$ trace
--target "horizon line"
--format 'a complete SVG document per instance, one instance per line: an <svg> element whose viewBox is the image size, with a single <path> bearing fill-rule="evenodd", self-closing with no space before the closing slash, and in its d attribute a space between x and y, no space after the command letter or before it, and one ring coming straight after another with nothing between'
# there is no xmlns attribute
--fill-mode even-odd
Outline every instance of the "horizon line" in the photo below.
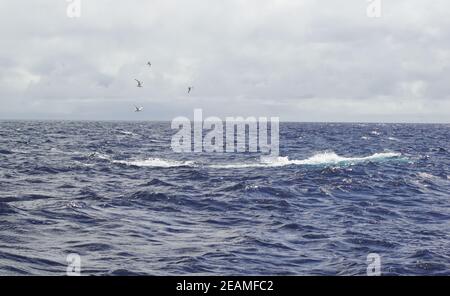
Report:
<svg viewBox="0 0 450 296"><path fill-rule="evenodd" d="M55 118L45 119L31 118L33 119L13 118L0 118L0 122L11 121L32 121L39 122L37 121L46 122L44 121L53 122L63 121L70 122L170 122L173 120L163 119L148 120L144 119L59 119ZM450 124L450 122L417 122L409 121L393 122L385 121L387 122L379 121L317 121L300 121L280 120L279 123L311 123L344 124L419 124L430 125L434 124L439 125L446 125ZM275 116L266 116L268 118ZM241 117L247 118L243 116Z"/></svg>

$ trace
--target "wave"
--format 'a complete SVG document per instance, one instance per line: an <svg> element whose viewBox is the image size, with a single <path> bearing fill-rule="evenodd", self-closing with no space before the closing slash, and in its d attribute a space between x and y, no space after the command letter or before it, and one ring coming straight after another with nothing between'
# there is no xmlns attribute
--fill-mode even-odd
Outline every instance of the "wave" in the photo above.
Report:
<svg viewBox="0 0 450 296"><path fill-rule="evenodd" d="M419 172L417 175L418 177L424 181L439 182L446 181L450 180L450 176L445 174L437 176L429 173L423 172Z"/></svg>
<svg viewBox="0 0 450 296"><path fill-rule="evenodd" d="M194 165L194 161L180 161L164 159L156 158L150 158L148 159L141 160L127 161L118 161L114 160L111 162L115 163L122 164L130 166L145 167L161 167L165 168L172 167L193 166Z"/></svg>
<svg viewBox="0 0 450 296"><path fill-rule="evenodd" d="M100 153L95 152L89 155L90 158L95 157L96 157L102 160L111 160L111 157L108 155Z"/></svg>
<svg viewBox="0 0 450 296"><path fill-rule="evenodd" d="M93 157L116 164L120 164L129 166L142 167L163 167L161 168L173 167L192 166L196 163L193 161L180 161L167 159L157 158L150 158L138 160L139 159L131 160L114 160L110 155L94 152L88 157L92 158Z"/></svg>
<svg viewBox="0 0 450 296"><path fill-rule="evenodd" d="M238 168L261 167L278 167L290 165L349 165L371 161L382 161L400 157L401 153L392 152L376 153L370 156L362 157L342 157L333 152L327 152L323 153L320 153L303 160L291 160L287 157L261 157L260 162L258 163L246 163L226 164L210 165L210 167L217 168Z"/></svg>
<svg viewBox="0 0 450 296"><path fill-rule="evenodd" d="M431 174L424 172L420 172L416 175L419 175L417 176L423 179L432 179L439 178Z"/></svg>
<svg viewBox="0 0 450 296"><path fill-rule="evenodd" d="M388 140L393 141L400 141L400 140L394 137L388 137Z"/></svg>
<svg viewBox="0 0 450 296"><path fill-rule="evenodd" d="M130 131L123 130L119 130L116 132L122 135L131 136L139 136L139 135Z"/></svg>
<svg viewBox="0 0 450 296"><path fill-rule="evenodd" d="M375 162L379 162L400 157L402 153L392 152L376 153L372 155L364 157L346 157L340 156L333 152L327 152L323 153L320 153L306 159L300 160L291 160L287 157L273 157L263 156L256 162L247 162L212 164L200 164L193 161L183 161L158 158L151 158L139 160L113 160L109 159L112 163L121 164L129 166L142 167L158 167L162 168L179 167L195 167L200 166L219 169L267 167L279 167L291 165L309 165L313 166L324 165L351 165L370 161ZM108 159L107 157L103 156L102 159Z"/></svg>
<svg viewBox="0 0 450 296"><path fill-rule="evenodd" d="M350 163L348 164L357 163L371 161L382 161L388 159L401 157L401 153L393 152L376 153L370 156L362 157L344 157L340 156L333 152L327 152L325 153L317 154L305 160L296 161L292 161L293 164L319 165L324 164L331 164Z"/></svg>
<svg viewBox="0 0 450 296"><path fill-rule="evenodd" d="M12 154L13 154L13 152L9 150L4 149L0 149L0 154L9 154L7 155Z"/></svg>

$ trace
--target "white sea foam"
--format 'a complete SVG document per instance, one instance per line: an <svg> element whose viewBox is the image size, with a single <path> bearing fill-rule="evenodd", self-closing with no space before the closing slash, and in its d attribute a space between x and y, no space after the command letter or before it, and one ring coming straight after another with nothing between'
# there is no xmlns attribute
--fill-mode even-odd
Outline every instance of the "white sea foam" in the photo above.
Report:
<svg viewBox="0 0 450 296"><path fill-rule="evenodd" d="M378 161L382 160L401 156L401 153L390 152L380 153L376 153L370 156L362 157L344 157L340 156L333 152L326 152L324 153L320 153L306 159L302 160L290 160L286 157L279 157L273 161L272 159L262 160L270 164L283 165L288 165L292 164L299 165L321 165L325 164L356 163L368 161Z"/></svg>
<svg viewBox="0 0 450 296"><path fill-rule="evenodd" d="M117 160L111 161L114 163L125 164L125 165L141 167L160 167L165 168L172 167L191 166L195 165L193 161L180 161L164 159L156 158L149 158L147 159L142 160L122 161L115 161Z"/></svg>
<svg viewBox="0 0 450 296"><path fill-rule="evenodd" d="M118 130L118 133L123 135L134 136L138 136L138 134L128 131L124 130Z"/></svg>
<svg viewBox="0 0 450 296"><path fill-rule="evenodd" d="M278 167L290 165L334 165L345 164L349 165L369 161L381 161L393 158L400 157L401 153L392 152L376 153L370 156L362 157L342 157L333 152L326 152L324 153L320 153L306 159L300 160L291 160L287 157L261 157L260 162L250 163L221 164L210 165L210 167L217 168L236 168L259 167Z"/></svg>
<svg viewBox="0 0 450 296"><path fill-rule="evenodd" d="M63 153L63 151L57 148L53 147L50 149L51 154L52 153Z"/></svg>
<svg viewBox="0 0 450 296"><path fill-rule="evenodd" d="M400 141L400 140L394 137L388 137L389 140L394 141Z"/></svg>
<svg viewBox="0 0 450 296"><path fill-rule="evenodd" d="M431 174L423 172L419 172L418 175L420 178L424 179L428 179L430 180L432 179L439 178Z"/></svg>
<svg viewBox="0 0 450 296"><path fill-rule="evenodd" d="M390 159L400 157L402 153L390 152L376 153L372 155L364 157L346 157L340 156L333 152L326 152L314 155L306 159L300 160L295 159L291 160L287 157L261 157L259 160L251 162L224 163L210 164L203 164L204 167L222 169L245 168L270 167L279 167L291 165L350 165L370 161L381 161ZM104 155L98 155L96 156L102 159L109 159L113 163L139 167L159 167L163 168L188 166L193 167L200 165L194 161L183 161L158 158L153 158L129 160L112 160L108 157Z"/></svg>
<svg viewBox="0 0 450 296"><path fill-rule="evenodd" d="M419 172L418 175L418 177L424 180L427 180L435 182L445 182L449 180L450 180L449 175L443 176L442 177L433 175L425 172Z"/></svg>
<svg viewBox="0 0 450 296"><path fill-rule="evenodd" d="M109 155L95 152L90 156L94 156L100 159L105 160L111 160L111 157Z"/></svg>

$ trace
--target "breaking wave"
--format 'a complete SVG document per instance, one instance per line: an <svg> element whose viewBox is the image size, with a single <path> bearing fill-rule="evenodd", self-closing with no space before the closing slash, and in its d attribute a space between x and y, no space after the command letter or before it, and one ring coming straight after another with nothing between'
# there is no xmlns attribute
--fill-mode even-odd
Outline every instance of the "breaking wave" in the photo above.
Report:
<svg viewBox="0 0 450 296"><path fill-rule="evenodd" d="M320 153L303 160L291 160L287 157L261 157L260 162L256 163L246 163L224 164L212 165L209 167L218 168L237 168L260 167L278 167L292 165L350 165L370 161L382 161L400 157L401 153L392 152L378 153L365 157L342 157L333 152L326 152L324 153Z"/></svg>
<svg viewBox="0 0 450 296"><path fill-rule="evenodd" d="M175 167L190 166L194 165L194 161L181 161L171 160L156 158L149 158L144 160L122 161L114 160L111 162L115 163L122 164L130 166L143 167L163 167L161 168Z"/></svg>
<svg viewBox="0 0 450 296"><path fill-rule="evenodd" d="M370 156L362 157L346 157L340 156L333 152L327 152L323 153L320 153L306 159L300 160L291 160L287 157L277 157L263 156L256 162L245 162L214 164L201 164L194 161L183 161L158 158L150 158L139 160L111 160L112 163L121 164L129 166L144 167L159 167L164 168L177 167L181 167L185 166L194 167L200 166L212 168L222 168L224 169L231 168L274 167L279 167L291 165L353 165L359 163L371 161L374 162L378 162L401 157L401 153L392 152L376 153ZM110 158L103 155L98 155L96 156L102 159L108 159Z"/></svg>

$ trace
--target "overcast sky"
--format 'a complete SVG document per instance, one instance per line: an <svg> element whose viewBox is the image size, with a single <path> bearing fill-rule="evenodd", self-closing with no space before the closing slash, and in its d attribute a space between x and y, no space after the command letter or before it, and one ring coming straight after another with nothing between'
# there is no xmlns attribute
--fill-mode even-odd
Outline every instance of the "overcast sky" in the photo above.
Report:
<svg viewBox="0 0 450 296"><path fill-rule="evenodd" d="M148 0L81 0L81 18L69 18L66 13L68 2L64 0L0 0L0 119L128 119L169 120L177 116L193 117L193 108L203 108L205 116L278 116L283 121L450 122L450 2L446 0L382 0L382 17L369 19L366 12L369 3L365 0ZM133 104L145 106L145 112L133 113ZM144 88L137 88L134 78L144 81ZM185 94L189 85L195 86L191 94ZM150 70L146 65L148 59L153 64Z"/></svg>

